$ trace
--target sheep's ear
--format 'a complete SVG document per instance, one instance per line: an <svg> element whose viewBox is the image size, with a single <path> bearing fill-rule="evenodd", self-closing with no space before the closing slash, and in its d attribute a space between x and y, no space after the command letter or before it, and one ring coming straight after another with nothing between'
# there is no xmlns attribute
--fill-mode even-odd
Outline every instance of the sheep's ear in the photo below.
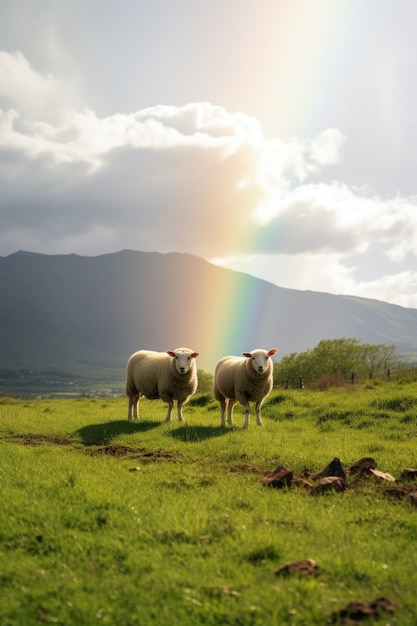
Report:
<svg viewBox="0 0 417 626"><path fill-rule="evenodd" d="M245 352L241 354L247 358L251 358L252 354L251 356L251 353L247 352Z"/></svg>
<svg viewBox="0 0 417 626"><path fill-rule="evenodd" d="M194 351L191 355L192 358L196 358L199 354L200 353L195 352Z"/></svg>
<svg viewBox="0 0 417 626"><path fill-rule="evenodd" d="M167 354L172 357L175 357L175 352L171 351L167 351Z"/></svg>
<svg viewBox="0 0 417 626"><path fill-rule="evenodd" d="M277 349L272 349L268 351L268 356L273 356L277 351Z"/></svg>

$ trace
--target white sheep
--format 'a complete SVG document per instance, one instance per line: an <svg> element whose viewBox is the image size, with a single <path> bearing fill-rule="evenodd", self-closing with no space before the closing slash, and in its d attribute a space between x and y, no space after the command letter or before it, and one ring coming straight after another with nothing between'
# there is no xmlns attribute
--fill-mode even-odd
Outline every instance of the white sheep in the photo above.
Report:
<svg viewBox="0 0 417 626"><path fill-rule="evenodd" d="M273 364L271 358L277 351L276 349L267 350L258 349L243 353L243 357L231 356L224 357L217 363L215 371L213 394L220 404L221 414L221 426L225 427L225 413L227 404L228 420L229 426L234 426L232 413L235 402L239 402L245 408L245 428L249 427L250 411L250 401L255 402L257 425L263 425L260 413L260 408L263 401L270 392L273 384Z"/></svg>
<svg viewBox="0 0 417 626"><path fill-rule="evenodd" d="M145 350L138 351L131 355L127 363L126 380L126 394L128 398L128 419L139 419L138 407L140 398L145 397L149 399L160 399L168 403L167 422L171 421L171 415L175 399L177 400L178 416L179 421L184 421L182 407L196 391L198 383L196 361L198 353L186 348L178 348L174 351L160 352Z"/></svg>

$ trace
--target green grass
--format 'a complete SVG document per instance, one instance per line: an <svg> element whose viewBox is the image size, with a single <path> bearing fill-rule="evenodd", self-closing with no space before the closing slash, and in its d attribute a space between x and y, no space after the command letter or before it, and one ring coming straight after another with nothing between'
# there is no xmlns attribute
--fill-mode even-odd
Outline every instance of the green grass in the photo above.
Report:
<svg viewBox="0 0 417 626"><path fill-rule="evenodd" d="M152 624L260 626L289 624L324 625L329 615L355 600L372 600L385 595L399 604L395 612L367 623L415 626L417 620L416 571L417 510L408 499L395 499L384 494L385 483L377 479L351 480L348 491L315 496L298 486L281 491L262 486L261 476L281 464L300 474L305 468L318 473L337 455L346 468L362 456L374 456L378 469L399 478L404 467L417 467L417 385L388 385L319 392L301 390L273 392L263 407L264 428L258 427L253 416L248 430L243 429L243 411L235 408L235 430L219 428L219 408L208 394L194 397L183 411L188 424L164 424L165 406L160 402L141 401L141 422L126 422L127 405L124 398L107 399L25 400L0 397L0 623L4 626L49 623L70 625L101 624L142 626ZM314 558L323 573L318 577L277 577L275 571L286 562Z"/></svg>

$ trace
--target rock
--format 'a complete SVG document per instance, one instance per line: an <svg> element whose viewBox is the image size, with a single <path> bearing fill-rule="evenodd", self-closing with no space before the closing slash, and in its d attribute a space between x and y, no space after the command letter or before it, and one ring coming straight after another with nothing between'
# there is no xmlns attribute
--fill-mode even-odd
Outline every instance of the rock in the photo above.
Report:
<svg viewBox="0 0 417 626"><path fill-rule="evenodd" d="M338 477L344 480L347 478L346 473L339 458L335 457L320 473L314 475L313 479L325 478L330 476L334 477Z"/></svg>
<svg viewBox="0 0 417 626"><path fill-rule="evenodd" d="M395 482L395 478L391 475L389 473L383 472L380 471L372 468L369 468L369 470L373 476L374 476L381 479L393 482Z"/></svg>
<svg viewBox="0 0 417 626"><path fill-rule="evenodd" d="M263 476L261 482L267 486L280 489L286 487L290 487L293 477L293 472L282 466L278 466L275 470Z"/></svg>
<svg viewBox="0 0 417 626"><path fill-rule="evenodd" d="M293 477L292 484L298 486L302 487L310 491L313 489L313 485L307 481L304 477L294 474Z"/></svg>
<svg viewBox="0 0 417 626"><path fill-rule="evenodd" d="M383 492L386 496L387 495L400 499L407 497L411 491L406 487L395 486L384 489Z"/></svg>
<svg viewBox="0 0 417 626"><path fill-rule="evenodd" d="M414 484L407 486L394 486L385 488L382 492L386 495L400 499L408 498L410 502L413 506L417 507L417 491Z"/></svg>
<svg viewBox="0 0 417 626"><path fill-rule="evenodd" d="M363 457L356 462L350 466L349 471L348 469L350 475L357 475L361 477L364 476L369 477L371 474L370 469L375 469L377 464L374 458L368 457Z"/></svg>
<svg viewBox="0 0 417 626"><path fill-rule="evenodd" d="M322 478L316 486L312 488L311 493L315 495L317 494L324 493L331 491L341 492L346 489L346 482L341 478L337 476L329 476Z"/></svg>
<svg viewBox="0 0 417 626"><path fill-rule="evenodd" d="M415 491L413 492L408 494L409 496L410 503L415 507L417 507L417 492Z"/></svg>
<svg viewBox="0 0 417 626"><path fill-rule="evenodd" d="M416 480L417 478L417 469L411 468L404 468L402 473L401 475L401 479L406 480Z"/></svg>

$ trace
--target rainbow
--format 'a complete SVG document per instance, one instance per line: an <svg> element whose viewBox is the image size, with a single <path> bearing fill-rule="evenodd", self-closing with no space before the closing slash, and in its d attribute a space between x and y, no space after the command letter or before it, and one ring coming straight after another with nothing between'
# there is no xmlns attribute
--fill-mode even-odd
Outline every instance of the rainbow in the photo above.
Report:
<svg viewBox="0 0 417 626"><path fill-rule="evenodd" d="M270 129L284 139L292 136L311 137L328 127L329 122L326 118L326 103L338 97L338 86L343 86L348 64L350 65L353 57L361 55L357 39L358 26L363 27L377 9L373 3L364 3L359 0L295 0L291 2L278 2L271 0L265 13L273 16L266 27L270 29L251 51L256 56L254 66L265 68L259 77L251 77L251 89L256 95L255 111L260 111L259 117L266 133ZM242 41L240 46L248 45Z"/></svg>
<svg viewBox="0 0 417 626"><path fill-rule="evenodd" d="M336 89L342 82L348 55L361 53L352 44L356 23L370 10L359 0L295 0L291 1L265 0L259 7L259 37L254 41L250 41L258 26L253 24L253 11L239 10L239 27L233 33L233 54L240 59L245 76L236 81L235 101L238 105L240 84L246 86L244 101L252 104L252 110L243 111L250 116L256 110L266 138L275 137L285 141L296 135L300 140L313 137L330 127L326 116L326 103L338 95ZM240 354L258 347L266 349L278 348L278 360L280 356L280 335L283 331L276 323L279 291L268 283L238 272L232 272L216 265L209 273L203 301L193 305L192 317L196 326L182 343L200 352L199 367L212 372L218 359L229 354ZM222 236L231 237L230 256L236 253L234 242L239 241L241 250L264 253L276 247L277 238L284 236L276 222L253 228L249 220L239 219L239 211L226 216ZM258 202L263 199L251 188L246 196L243 185L240 201L247 204L241 215L255 214ZM265 69L259 74L250 74L250 67ZM207 233L207 237L218 235L214 229ZM207 228L207 222L202 221L201 228Z"/></svg>
<svg viewBox="0 0 417 626"><path fill-rule="evenodd" d="M272 30L250 47L250 54L255 56L253 67L264 67L263 75L250 77L250 88L254 95L254 110L258 111L264 131L285 140L295 135L301 138L311 138L329 127L329 123L326 119L326 102L337 96L334 88L342 81L348 55L360 54L352 42L358 21L369 10L360 0L334 1L330 0L282 2L269 1L267 13L274 14L267 27ZM211 370L219 358L228 354L239 354L257 347L267 349L280 347L280 330L274 323L270 308L276 305L277 290L269 288L267 282L252 279L244 274L224 271L218 266L216 285L208 285L212 299L207 302L203 315L203 323L208 339L201 362L205 369ZM270 247L269 241L281 236L276 224L254 229L244 225L237 225L233 237L249 244L248 249L267 252ZM253 32L253 25L244 24L245 15L234 44L241 50L242 66L247 68L248 43L245 38L248 32ZM253 230L259 232L258 241L253 241ZM275 42L273 48L267 48L263 42Z"/></svg>
<svg viewBox="0 0 417 626"><path fill-rule="evenodd" d="M240 272L236 272L217 266L210 267L211 283L204 286L205 300L199 303L193 312L194 324L186 341L200 352L199 367L212 373L218 360L227 355L238 355L256 348L279 348L279 333L271 313L271 306L276 304L276 290L275 286Z"/></svg>

